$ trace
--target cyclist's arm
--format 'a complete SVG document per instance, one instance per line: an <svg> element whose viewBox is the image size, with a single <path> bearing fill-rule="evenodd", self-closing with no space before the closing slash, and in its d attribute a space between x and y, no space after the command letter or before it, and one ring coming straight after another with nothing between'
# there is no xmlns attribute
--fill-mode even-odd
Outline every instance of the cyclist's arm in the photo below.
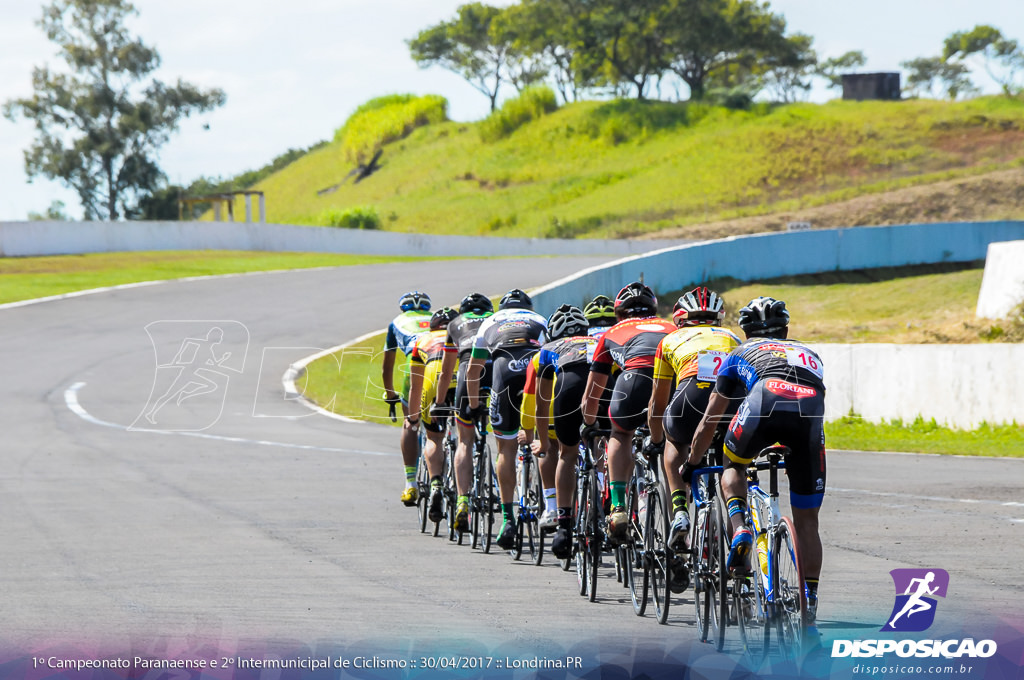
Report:
<svg viewBox="0 0 1024 680"><path fill-rule="evenodd" d="M438 381L438 386L450 385L458 362L458 353L446 350L443 358ZM439 406L443 404L447 391L438 389L434 402Z"/></svg>
<svg viewBox="0 0 1024 680"><path fill-rule="evenodd" d="M554 380L548 376L538 378L538 384L536 396L536 430L543 443L550 426L550 418L551 404Z"/></svg>
<svg viewBox="0 0 1024 680"><path fill-rule="evenodd" d="M410 364L410 387L408 412L410 417L418 421L422 408L422 397L424 381L425 368L425 364L420 361L412 361Z"/></svg>
<svg viewBox="0 0 1024 680"><path fill-rule="evenodd" d="M648 424L652 442L658 443L664 440L664 433L663 420L665 411L671 395L672 385L672 379L659 376L655 376L652 389L652 393L648 408Z"/></svg>
<svg viewBox="0 0 1024 680"><path fill-rule="evenodd" d="M731 399L717 391L713 391L706 410L694 434L691 445L688 463L697 464L711 445L716 430L722 419L722 415L726 412Z"/></svg>
<svg viewBox="0 0 1024 680"><path fill-rule="evenodd" d="M486 357L476 356L474 350L474 356L472 356L467 366L466 375L466 392L468 400L468 405L470 409L474 409L478 407L480 403L480 383L486 361Z"/></svg>
<svg viewBox="0 0 1024 680"><path fill-rule="evenodd" d="M398 396L394 389L394 382L393 373L395 364L396 350L394 349L385 350L382 362L382 382L385 392L389 398L394 398Z"/></svg>

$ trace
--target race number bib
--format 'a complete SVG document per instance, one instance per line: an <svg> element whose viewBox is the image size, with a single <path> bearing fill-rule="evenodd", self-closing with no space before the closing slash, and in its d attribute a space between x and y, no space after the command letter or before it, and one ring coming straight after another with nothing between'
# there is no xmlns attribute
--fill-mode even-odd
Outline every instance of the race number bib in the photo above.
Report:
<svg viewBox="0 0 1024 680"><path fill-rule="evenodd" d="M812 352L804 348L786 347L786 354L787 361L791 366L803 368L810 371L816 375L819 379L823 379L823 369L820 358Z"/></svg>
<svg viewBox="0 0 1024 680"><path fill-rule="evenodd" d="M698 382L715 382L719 371L724 363L725 359L729 354L725 352L712 350L703 350L698 354L697 363L698 370L696 378Z"/></svg>

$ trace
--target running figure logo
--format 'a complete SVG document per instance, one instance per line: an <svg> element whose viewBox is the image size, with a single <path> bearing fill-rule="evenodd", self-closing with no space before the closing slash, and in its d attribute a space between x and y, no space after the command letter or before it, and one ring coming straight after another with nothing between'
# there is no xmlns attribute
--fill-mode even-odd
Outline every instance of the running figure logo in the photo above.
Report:
<svg viewBox="0 0 1024 680"><path fill-rule="evenodd" d="M890 572L895 584L896 592L895 603L887 624L880 631L920 632L925 630L931 626L935 617L937 601L933 596L946 597L949 581L949 573L941 569L895 569Z"/></svg>
<svg viewBox="0 0 1024 680"><path fill-rule="evenodd" d="M248 348L249 334L244 325L235 321L157 321L146 326L146 331L152 341L156 358L154 381L145 407L132 425L131 429L156 429L178 431L197 431L207 429L218 421L222 413L232 373L241 374Z"/></svg>

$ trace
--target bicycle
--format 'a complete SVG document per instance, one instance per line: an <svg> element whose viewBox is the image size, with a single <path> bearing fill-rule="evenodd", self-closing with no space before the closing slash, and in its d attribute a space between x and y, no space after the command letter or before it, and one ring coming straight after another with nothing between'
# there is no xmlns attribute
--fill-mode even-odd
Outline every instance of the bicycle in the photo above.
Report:
<svg viewBox="0 0 1024 680"><path fill-rule="evenodd" d="M544 508L544 500L540 475L534 456L529 446L521 446L516 460L517 478L515 497L517 501L516 515L517 519L517 531L515 546L508 551L514 560L519 560L522 556L527 549L533 563L539 566L543 558L543 544L539 524L539 520Z"/></svg>
<svg viewBox="0 0 1024 680"><path fill-rule="evenodd" d="M671 524L663 483L660 478L660 453L648 458L643 452L643 443L648 431L645 425L637 429L633 437L634 473L628 488L627 504L632 540L622 545L625 555L624 560L634 611L639 617L645 613L649 594L653 596L657 621L664 625L668 619L670 596L671 563L676 557L668 545L668 536ZM638 569L641 581L637 583Z"/></svg>
<svg viewBox="0 0 1024 680"><path fill-rule="evenodd" d="M470 501L472 518L471 531L471 548L482 547L484 553L489 553L491 548L494 518L498 496L497 489L497 481L494 473L491 449L488 442L487 421L483 418L478 418L474 423L476 434L473 455L473 483L470 495Z"/></svg>
<svg viewBox="0 0 1024 680"><path fill-rule="evenodd" d="M464 532L455 530L455 514L458 496L455 474L455 458L458 444L453 415L450 410L444 414L442 433L442 446L444 465L443 481L444 507L444 517L448 526L448 538L459 545L463 545Z"/></svg>
<svg viewBox="0 0 1024 680"><path fill-rule="evenodd" d="M597 442L605 442L609 431L599 431L589 441L581 443L577 472L576 508L574 534L575 540L574 555L579 595L587 597L593 603L596 599L597 575L604 543L604 522L603 491L599 483L598 471L598 463L605 455L602 445Z"/></svg>
<svg viewBox="0 0 1024 680"><path fill-rule="evenodd" d="M701 642L713 641L718 651L724 649L725 631L729 619L730 585L725 565L726 555L727 514L719 490L718 476L722 473L721 458L719 452L711 452L708 460L715 464L694 470L691 488L695 509L694 538L691 545L691 579L693 583L698 637Z"/></svg>

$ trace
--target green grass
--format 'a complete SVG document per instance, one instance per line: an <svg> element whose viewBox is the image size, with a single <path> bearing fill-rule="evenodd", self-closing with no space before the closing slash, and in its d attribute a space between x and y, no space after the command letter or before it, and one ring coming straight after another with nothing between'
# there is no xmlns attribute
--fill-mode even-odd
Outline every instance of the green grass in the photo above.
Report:
<svg viewBox="0 0 1024 680"><path fill-rule="evenodd" d="M1024 425L1006 425L994 426L985 424L973 430L958 430L937 425L934 420L926 421L920 418L910 423L894 420L881 424L869 423L856 416L849 416L825 424L827 445L829 449L880 451L894 451L982 456L1024 457Z"/></svg>
<svg viewBox="0 0 1024 680"><path fill-rule="evenodd" d="M224 251L162 251L152 252L113 253L21 258L0 258L0 303L64 294L83 290L138 282L259 271L368 264L402 261L415 261L423 258L334 254L268 253Z"/></svg>
<svg viewBox="0 0 1024 680"><path fill-rule="evenodd" d="M339 184L352 168L338 142L312 152L255 186L267 193L268 221L312 225L326 209L373 204L383 218L382 229L397 231L536 237L557 233L585 236L625 235L812 206L903 187L1019 166L1024 158L1024 100L990 96L968 101L832 102L825 104L759 105L748 111L737 111L700 104L622 101L573 103L522 125L496 142L482 142L479 123L440 122L420 127L403 139L384 145L383 168L358 184L344 183L335 191L317 196L317 190Z"/></svg>

